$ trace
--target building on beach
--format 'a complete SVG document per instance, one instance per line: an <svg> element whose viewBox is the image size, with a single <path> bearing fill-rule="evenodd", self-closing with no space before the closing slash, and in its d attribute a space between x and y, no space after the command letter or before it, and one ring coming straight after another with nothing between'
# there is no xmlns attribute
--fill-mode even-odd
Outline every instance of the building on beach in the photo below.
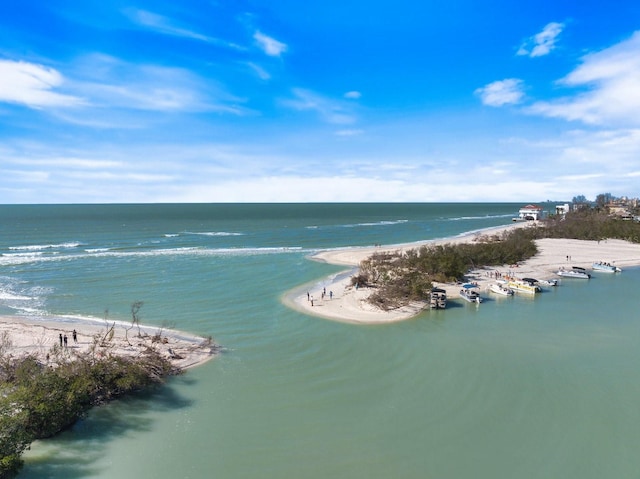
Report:
<svg viewBox="0 0 640 479"><path fill-rule="evenodd" d="M522 207L519 211L519 216L513 219L515 221L534 221L543 219L544 215L544 211L543 211L542 207L535 205L529 205Z"/></svg>

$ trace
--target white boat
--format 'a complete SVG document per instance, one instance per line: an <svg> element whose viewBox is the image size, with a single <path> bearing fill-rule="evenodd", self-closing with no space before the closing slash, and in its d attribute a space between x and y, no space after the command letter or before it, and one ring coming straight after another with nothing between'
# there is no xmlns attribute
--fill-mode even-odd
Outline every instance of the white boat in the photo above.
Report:
<svg viewBox="0 0 640 479"><path fill-rule="evenodd" d="M469 302L477 303L478 304L482 302L482 298L480 296L477 285L468 283L462 285L462 289L460 291L460 297L465 300Z"/></svg>
<svg viewBox="0 0 640 479"><path fill-rule="evenodd" d="M530 285L537 286L557 286L558 284L558 279L540 280L533 278L522 278L522 280Z"/></svg>
<svg viewBox="0 0 640 479"><path fill-rule="evenodd" d="M447 298L446 291L443 289L434 287L431 291L430 300L430 309L446 309Z"/></svg>
<svg viewBox="0 0 640 479"><path fill-rule="evenodd" d="M615 266L609 263L603 262L594 262L592 265L593 271L611 273L622 272L621 268Z"/></svg>
<svg viewBox="0 0 640 479"><path fill-rule="evenodd" d="M542 290L540 286L537 281L528 279L510 279L507 283L507 287L517 292L532 294L540 293Z"/></svg>
<svg viewBox="0 0 640 479"><path fill-rule="evenodd" d="M514 295L514 291L510 288L501 283L493 283L489 286L489 290L494 293L499 295L508 296Z"/></svg>
<svg viewBox="0 0 640 479"><path fill-rule="evenodd" d="M561 268L555 273L562 277L570 278L585 279L590 279L590 274L586 270L586 269L581 267L573 266L572 269L566 270L568 269Z"/></svg>

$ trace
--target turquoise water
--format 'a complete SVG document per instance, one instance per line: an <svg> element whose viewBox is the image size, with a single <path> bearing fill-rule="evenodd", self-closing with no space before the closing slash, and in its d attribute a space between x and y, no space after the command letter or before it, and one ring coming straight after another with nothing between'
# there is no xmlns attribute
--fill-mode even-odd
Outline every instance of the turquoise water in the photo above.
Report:
<svg viewBox="0 0 640 479"><path fill-rule="evenodd" d="M132 301L143 300L142 321L149 324L168 324L191 332L213 335L227 350L220 357L179 377L157 392L98 408L70 431L53 440L38 442L28 454L22 478L199 478L204 477L497 478L636 478L640 463L636 452L640 439L640 333L637 298L640 270L631 268L618 275L598 275L589 281L563 281L562 285L531 300L523 297L488 299L479 307L454 301L445 311L430 311L406 322L379 326L355 326L310 317L285 307L279 298L289 289L340 271L339 267L308 261L307 256L318 249L379 243L396 243L456 235L466 231L508 223L521 205L497 204L270 205L0 206L0 313L31 316L98 317L127 320Z"/></svg>

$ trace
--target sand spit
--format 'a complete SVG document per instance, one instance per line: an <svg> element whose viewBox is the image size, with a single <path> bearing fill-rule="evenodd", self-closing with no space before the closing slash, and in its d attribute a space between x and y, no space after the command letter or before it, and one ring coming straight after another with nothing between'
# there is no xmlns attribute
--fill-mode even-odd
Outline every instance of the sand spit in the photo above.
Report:
<svg viewBox="0 0 640 479"><path fill-rule="evenodd" d="M197 366L213 358L220 349L215 343L205 338L174 330L141 326L140 335L137 327L131 328L131 324L82 320L69 321L64 319L49 318L44 320L23 318L18 316L1 316L0 321L0 347L15 357L34 354L45 364L52 349L56 345L62 349L63 353L71 358L76 354L89 351L95 343L97 337L101 339L107 336L108 331L112 326L113 334L108 341L104 341L105 346L98 346L95 354L102 355L109 353L121 356L138 356L149 347L157 349L175 366L184 369Z"/></svg>
<svg viewBox="0 0 640 479"><path fill-rule="evenodd" d="M404 251L426 245L472 242L481 235L495 235L512 228L527 227L530 223L515 223L503 227L491 228L455 237L393 246L350 248L323 251L313 255L310 259L351 267L340 274L296 289L285 295L285 304L308 314L343 322L363 324L380 324L404 320L415 316L426 308L425 303L416 303L394 311L381 311L366 301L372 290L367 288L354 288L350 283L350 279L357 271L359 263L376 252ZM467 280L477 283L483 293L497 276L544 279L559 278L555 273L560 267L568 268L578 266L590 269L593 261L604 261L622 268L640 265L640 245L620 240L590 241L545 238L536 241L539 253L522 264L478 269L471 271ZM459 297L460 284L437 284L446 291L449 298Z"/></svg>

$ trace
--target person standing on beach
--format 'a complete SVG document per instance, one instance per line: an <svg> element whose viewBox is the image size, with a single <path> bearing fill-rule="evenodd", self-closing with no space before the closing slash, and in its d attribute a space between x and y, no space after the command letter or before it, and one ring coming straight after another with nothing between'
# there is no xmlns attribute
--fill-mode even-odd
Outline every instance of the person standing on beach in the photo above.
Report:
<svg viewBox="0 0 640 479"><path fill-rule="evenodd" d="M77 333L75 329L74 329L72 333L72 335L74 343L77 343Z"/></svg>
<svg viewBox="0 0 640 479"><path fill-rule="evenodd" d="M68 340L66 333L63 338L64 343L64 347L67 348Z"/></svg>
<svg viewBox="0 0 640 479"><path fill-rule="evenodd" d="M63 346L63 336L61 332L59 335L60 348L61 347Z"/></svg>

